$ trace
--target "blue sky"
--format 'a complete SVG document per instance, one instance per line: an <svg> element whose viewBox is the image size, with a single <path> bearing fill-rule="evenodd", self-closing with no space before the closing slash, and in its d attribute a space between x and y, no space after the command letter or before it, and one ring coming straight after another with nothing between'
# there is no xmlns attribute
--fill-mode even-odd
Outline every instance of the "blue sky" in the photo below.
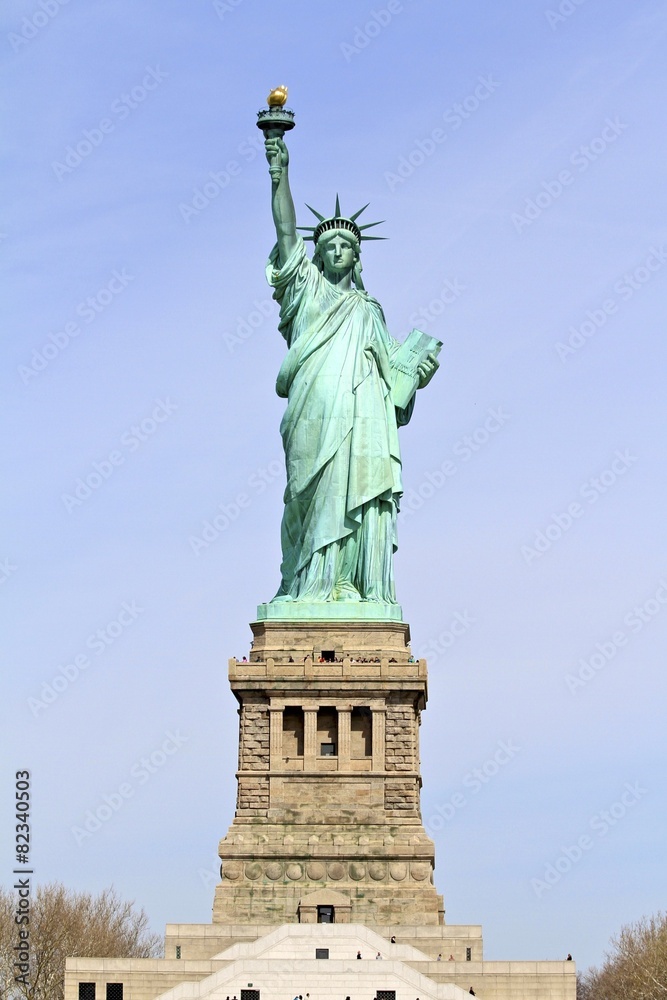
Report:
<svg viewBox="0 0 667 1000"><path fill-rule="evenodd" d="M440 369L402 433L405 494L396 564L397 588L416 651L429 659L429 705L422 726L423 818L437 845L437 879L450 923L483 923L486 958L558 958L571 951L582 966L599 961L611 933L665 903L664 655L666 626L664 304L666 282L664 56L667 8L659 2L505 0L273 3L263 0L6 2L0 15L0 44L6 74L4 188L8 195L0 219L5 275L2 389L7 414L1 584L5 670L2 837L11 840L14 771L32 769L36 877L96 891L111 883L146 908L154 925L210 919L218 840L231 822L235 799L236 713L226 679L226 657L247 652L255 607L277 589L283 473L275 379L284 351L263 269L273 239L267 170L254 121L270 87L287 82L298 125L289 137L292 185L301 223L310 222L304 204L351 212L365 203L389 240L364 248L364 279L399 340L415 325L444 341ZM73 832L107 797L122 803L89 838ZM217 514L221 528L205 547L192 544ZM9 847L1 880L11 879Z"/></svg>

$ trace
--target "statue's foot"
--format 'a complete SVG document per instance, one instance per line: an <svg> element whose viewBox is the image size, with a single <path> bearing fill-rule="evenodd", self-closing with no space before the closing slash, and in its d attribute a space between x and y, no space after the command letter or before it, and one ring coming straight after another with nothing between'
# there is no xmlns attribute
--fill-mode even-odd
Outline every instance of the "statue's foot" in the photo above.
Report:
<svg viewBox="0 0 667 1000"><path fill-rule="evenodd" d="M272 604L274 603L291 602L294 600L292 596L288 595L278 594L269 602Z"/></svg>

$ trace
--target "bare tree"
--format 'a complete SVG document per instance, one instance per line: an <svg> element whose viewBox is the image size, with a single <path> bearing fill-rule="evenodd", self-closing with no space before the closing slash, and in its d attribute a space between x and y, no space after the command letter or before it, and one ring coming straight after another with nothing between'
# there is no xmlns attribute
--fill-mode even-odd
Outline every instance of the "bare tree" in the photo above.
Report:
<svg viewBox="0 0 667 1000"><path fill-rule="evenodd" d="M161 952L161 938L150 932L146 912L134 910L134 902L123 902L113 888L106 889L99 895L68 890L61 884L54 883L38 887L31 900L30 930L30 968L24 983L16 980L16 949L19 929L15 923L16 897L12 891L0 888L0 1000L63 1000L65 961L66 957L157 957Z"/></svg>
<svg viewBox="0 0 667 1000"><path fill-rule="evenodd" d="M667 914L659 913L653 916L644 917L632 924L623 927L619 933L611 942L612 947L600 969L590 969L578 978L576 1000L667 1000Z"/></svg>

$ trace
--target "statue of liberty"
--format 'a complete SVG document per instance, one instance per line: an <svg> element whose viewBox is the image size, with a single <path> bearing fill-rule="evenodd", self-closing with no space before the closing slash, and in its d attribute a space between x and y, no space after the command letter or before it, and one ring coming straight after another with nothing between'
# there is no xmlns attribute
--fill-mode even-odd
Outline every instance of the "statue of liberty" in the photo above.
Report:
<svg viewBox="0 0 667 1000"><path fill-rule="evenodd" d="M279 328L289 348L277 378L277 393L288 400L281 426L287 477L281 533L282 550L281 585L270 606L285 602L299 602L309 618L304 605L324 602L369 602L396 606L393 566L397 516L402 489L398 427L410 421L414 405L414 391L427 385L439 365L435 357L440 343L414 330L421 343L421 353L406 354L413 367L406 366L405 347L389 335L380 303L365 291L361 278L361 244L364 230L378 224L358 225L356 221L364 208L347 218L342 215L337 196L334 216L327 218L310 208L319 222L310 229L315 250L311 261L298 230L288 174L289 154L283 138L273 133L264 139L272 185L272 210L278 239L267 264L267 277L280 308ZM351 618L364 617L363 607L347 604ZM406 374L413 378L405 392ZM397 392L397 383L403 378L402 392Z"/></svg>

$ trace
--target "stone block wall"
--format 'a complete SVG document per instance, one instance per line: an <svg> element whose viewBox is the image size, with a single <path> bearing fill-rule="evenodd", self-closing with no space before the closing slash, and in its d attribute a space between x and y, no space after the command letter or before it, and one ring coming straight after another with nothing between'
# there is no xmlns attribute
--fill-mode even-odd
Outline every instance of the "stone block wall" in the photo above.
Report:
<svg viewBox="0 0 667 1000"><path fill-rule="evenodd" d="M411 693L398 692L390 694L387 701L385 749L385 767L387 771L413 771L418 770L418 762L416 758L416 728L418 724L418 718Z"/></svg>
<svg viewBox="0 0 667 1000"><path fill-rule="evenodd" d="M239 761L239 770L268 770L270 758L270 746L269 701L268 697L261 695L250 695L244 699L240 714Z"/></svg>
<svg viewBox="0 0 667 1000"><path fill-rule="evenodd" d="M402 780L387 778L384 785L384 807L386 811L401 811L407 814L419 814L419 797L418 782L416 778Z"/></svg>
<svg viewBox="0 0 667 1000"><path fill-rule="evenodd" d="M222 862L223 882L217 887L213 913L213 923L297 923L300 900L316 890L330 889L346 898L351 909L349 921L356 923L395 926L398 914L415 924L436 926L441 922L442 900L432 883L432 865L423 861L414 862L369 860L317 862L291 861L268 860L243 863L235 861Z"/></svg>
<svg viewBox="0 0 667 1000"><path fill-rule="evenodd" d="M270 786L268 777L248 777L244 776L239 778L237 793L237 811L257 815L266 814L270 803Z"/></svg>

